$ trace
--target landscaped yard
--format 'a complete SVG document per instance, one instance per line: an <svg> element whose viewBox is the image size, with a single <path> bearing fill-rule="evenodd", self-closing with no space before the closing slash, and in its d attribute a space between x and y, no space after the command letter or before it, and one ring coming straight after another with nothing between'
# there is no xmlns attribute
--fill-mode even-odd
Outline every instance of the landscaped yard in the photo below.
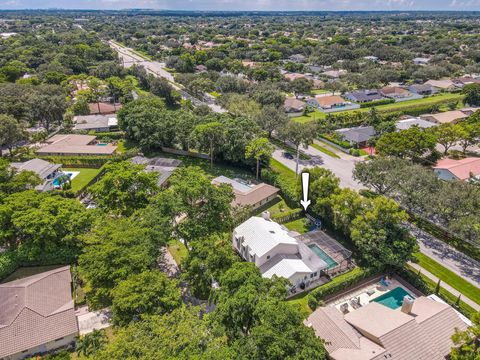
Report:
<svg viewBox="0 0 480 360"><path fill-rule="evenodd" d="M418 264L437 277L449 285L454 288L467 297L474 301L478 304L480 304L480 290L472 284L456 274L450 270L444 267L439 263L425 255L421 253L415 253L414 255L418 260Z"/></svg>
<svg viewBox="0 0 480 360"><path fill-rule="evenodd" d="M282 197L281 196L277 196L276 198L264 205L259 208L255 211L255 216L259 216L265 211L269 211L270 215L272 216L280 214L286 214L292 210L286 203Z"/></svg>
<svg viewBox="0 0 480 360"><path fill-rule="evenodd" d="M83 190L101 171L101 169L87 168L62 168L62 171L67 172L79 172L79 174L73 178L71 182L71 186L72 186L71 190L76 193Z"/></svg>
<svg viewBox="0 0 480 360"><path fill-rule="evenodd" d="M169 241L167 246L169 251L173 257L178 266L179 265L180 265L184 259L188 256L188 251L184 244L178 240L173 239Z"/></svg>
<svg viewBox="0 0 480 360"><path fill-rule="evenodd" d="M310 230L310 226L309 221L305 218L301 218L296 220L282 224L290 231L295 231L301 234L302 234L309 231Z"/></svg>
<svg viewBox="0 0 480 360"><path fill-rule="evenodd" d="M431 105L448 100L460 102L463 98L463 94L453 93L445 93L425 98L410 100L402 102L380 105L375 108L380 112L402 111L412 106L421 105ZM324 119L327 115L317 110L313 111L315 112L310 113L306 116L302 116L293 118L293 120L303 123L308 122L312 120ZM360 109L337 112L333 113L333 115L337 114L341 114L347 112L367 112L371 110L371 108L360 108ZM447 110L449 109L443 106L440 108L443 110Z"/></svg>

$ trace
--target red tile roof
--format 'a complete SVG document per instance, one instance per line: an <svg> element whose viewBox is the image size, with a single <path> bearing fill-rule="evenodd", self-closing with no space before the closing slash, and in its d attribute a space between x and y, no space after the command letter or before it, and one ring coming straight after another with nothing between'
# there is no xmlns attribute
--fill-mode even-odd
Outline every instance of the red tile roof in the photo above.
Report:
<svg viewBox="0 0 480 360"><path fill-rule="evenodd" d="M436 166L432 167L435 169L442 169L450 171L454 175L460 180L464 180L469 179L471 175L476 176L480 176L480 158L475 158L472 157L459 160L448 159L443 159L438 161Z"/></svg>

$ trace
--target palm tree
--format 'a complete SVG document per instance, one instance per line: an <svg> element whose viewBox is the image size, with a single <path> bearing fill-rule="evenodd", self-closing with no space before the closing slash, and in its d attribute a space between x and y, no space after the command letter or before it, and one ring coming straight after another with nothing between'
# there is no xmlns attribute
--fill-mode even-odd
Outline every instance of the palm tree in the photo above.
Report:
<svg viewBox="0 0 480 360"><path fill-rule="evenodd" d="M78 339L76 347L76 351L78 355L82 354L87 357L93 355L98 351L105 345L107 341L106 336L104 332L99 330L94 330L93 332L82 337Z"/></svg>

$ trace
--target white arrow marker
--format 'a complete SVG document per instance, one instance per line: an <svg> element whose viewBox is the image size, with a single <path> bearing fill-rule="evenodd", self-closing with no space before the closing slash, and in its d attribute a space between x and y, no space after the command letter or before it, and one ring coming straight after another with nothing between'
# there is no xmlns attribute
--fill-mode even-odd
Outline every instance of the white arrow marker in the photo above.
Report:
<svg viewBox="0 0 480 360"><path fill-rule="evenodd" d="M310 174L308 172L304 172L303 174L302 172L302 182L303 198L300 202L304 209L306 211L311 202L308 198L309 182L309 178Z"/></svg>

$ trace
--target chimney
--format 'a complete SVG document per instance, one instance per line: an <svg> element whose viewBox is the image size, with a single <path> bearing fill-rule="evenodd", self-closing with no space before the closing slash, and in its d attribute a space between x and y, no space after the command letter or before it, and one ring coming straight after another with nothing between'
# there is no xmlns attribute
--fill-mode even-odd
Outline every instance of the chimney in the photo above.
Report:
<svg viewBox="0 0 480 360"><path fill-rule="evenodd" d="M410 315L413 307L414 300L411 296L407 295L405 295L403 299L402 308L401 306L401 311L405 313Z"/></svg>
<svg viewBox="0 0 480 360"><path fill-rule="evenodd" d="M262 215L263 219L268 220L269 222L270 218L270 213L269 211L265 211L261 213L263 214Z"/></svg>

